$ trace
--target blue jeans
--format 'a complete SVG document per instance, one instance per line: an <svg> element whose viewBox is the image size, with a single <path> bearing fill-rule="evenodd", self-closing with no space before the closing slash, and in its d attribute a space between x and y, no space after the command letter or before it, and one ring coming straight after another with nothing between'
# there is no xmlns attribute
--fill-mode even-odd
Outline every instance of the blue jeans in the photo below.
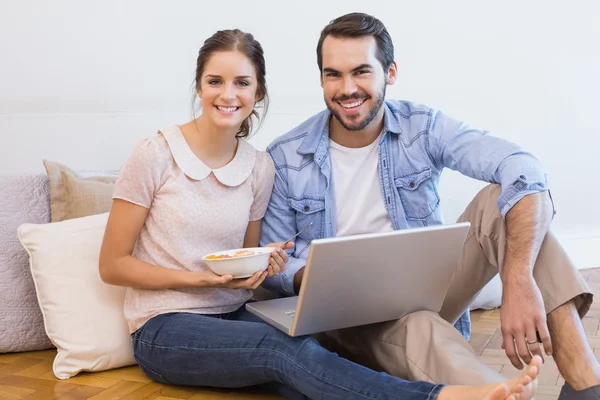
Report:
<svg viewBox="0 0 600 400"><path fill-rule="evenodd" d="M140 367L151 379L168 384L190 386L207 386L227 388L258 386L277 392L289 399L336 399L340 400L361 399L383 399L426 400L435 399L444 385L421 382L411 382L372 370L342 358L324 348L311 336L292 338L267 324L242 308L232 313L215 315L202 315L187 313L173 313L156 316L148 321L132 335L135 357Z"/></svg>
<svg viewBox="0 0 600 400"><path fill-rule="evenodd" d="M465 339L465 340L469 341L471 336L471 327L470 310L466 310L456 322L454 326L462 335Z"/></svg>

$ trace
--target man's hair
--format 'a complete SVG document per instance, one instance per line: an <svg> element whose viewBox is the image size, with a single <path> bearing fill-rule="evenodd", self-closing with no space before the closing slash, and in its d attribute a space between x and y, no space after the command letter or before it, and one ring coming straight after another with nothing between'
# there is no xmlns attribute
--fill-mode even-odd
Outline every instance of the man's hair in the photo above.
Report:
<svg viewBox="0 0 600 400"><path fill-rule="evenodd" d="M377 44L377 52L376 56L386 72L394 60L394 49L392 40L385 26L379 19L364 13L350 13L337 18L332 21L322 30L317 47L317 59L319 70L323 71L322 46L324 41L327 36L342 38L357 38L367 36L373 36Z"/></svg>

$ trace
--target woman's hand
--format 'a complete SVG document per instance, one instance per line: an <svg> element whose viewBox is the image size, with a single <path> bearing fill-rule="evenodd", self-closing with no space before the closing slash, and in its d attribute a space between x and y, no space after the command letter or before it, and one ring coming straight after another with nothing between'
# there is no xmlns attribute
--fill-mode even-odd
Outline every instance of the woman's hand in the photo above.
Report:
<svg viewBox="0 0 600 400"><path fill-rule="evenodd" d="M285 250L288 249L293 248L294 244L293 242L288 242L285 246L285 248L282 248L283 242L276 243L271 243L266 245L266 247L274 247L276 248L271 254L268 267L267 269L268 273L268 277L271 277L277 275L284 270L288 261L288 256Z"/></svg>
<svg viewBox="0 0 600 400"><path fill-rule="evenodd" d="M197 286L206 287L214 287L238 289L255 289L262 284L268 273L267 270L258 271L248 278L234 279L232 275L219 275L209 269L198 273L199 282Z"/></svg>
<svg viewBox="0 0 600 400"><path fill-rule="evenodd" d="M208 269L202 272L194 273L194 282L191 286L206 287L215 287L239 289L255 289L260 286L267 276L274 276L283 271L288 260L288 256L284 249L292 249L295 243L289 242L282 249L283 241L276 243L271 243L265 246L275 248L271 254L268 266L266 270L258 271L249 278L239 279L233 279L233 275L219 275Z"/></svg>

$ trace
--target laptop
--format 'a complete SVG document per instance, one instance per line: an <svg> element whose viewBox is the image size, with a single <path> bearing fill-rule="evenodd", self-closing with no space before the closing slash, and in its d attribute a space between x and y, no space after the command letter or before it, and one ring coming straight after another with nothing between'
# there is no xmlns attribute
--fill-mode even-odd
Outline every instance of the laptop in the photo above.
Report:
<svg viewBox="0 0 600 400"><path fill-rule="evenodd" d="M458 263L470 223L462 223L401 230L389 232L320 239L313 240L310 247L299 296L246 303L247 310L290 336L298 336L398 319L412 312L423 310L439 312Z"/></svg>

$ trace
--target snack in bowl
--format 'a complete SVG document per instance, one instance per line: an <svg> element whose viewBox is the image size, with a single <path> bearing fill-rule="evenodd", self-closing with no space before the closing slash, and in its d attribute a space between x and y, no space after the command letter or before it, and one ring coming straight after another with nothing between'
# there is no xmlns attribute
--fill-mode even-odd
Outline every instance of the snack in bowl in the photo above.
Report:
<svg viewBox="0 0 600 400"><path fill-rule="evenodd" d="M233 249L209 254L201 258L213 272L219 275L232 275L234 279L245 278L249 277L258 271L266 270L268 266L271 253L275 250L273 247L257 247L255 248L249 248Z"/></svg>

